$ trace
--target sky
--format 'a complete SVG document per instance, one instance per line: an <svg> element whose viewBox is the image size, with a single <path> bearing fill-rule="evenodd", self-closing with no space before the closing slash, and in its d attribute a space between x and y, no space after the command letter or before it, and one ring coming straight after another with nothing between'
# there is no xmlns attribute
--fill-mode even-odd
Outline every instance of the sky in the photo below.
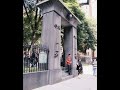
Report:
<svg viewBox="0 0 120 90"><path fill-rule="evenodd" d="M78 0L78 2L85 3L88 1L86 0Z"/></svg>
<svg viewBox="0 0 120 90"><path fill-rule="evenodd" d="M97 18L97 0L96 1L95 3L94 0L91 0L92 4L93 2L92 6L93 4L92 9L92 17ZM78 2L82 3L86 3L88 1L86 0L78 0Z"/></svg>

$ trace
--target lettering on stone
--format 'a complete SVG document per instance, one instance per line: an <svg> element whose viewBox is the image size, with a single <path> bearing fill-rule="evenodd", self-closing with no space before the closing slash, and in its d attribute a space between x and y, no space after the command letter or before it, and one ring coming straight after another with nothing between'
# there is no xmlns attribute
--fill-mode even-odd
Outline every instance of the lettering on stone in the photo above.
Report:
<svg viewBox="0 0 120 90"><path fill-rule="evenodd" d="M59 46L58 48L59 44L60 43L56 43L55 48L56 49L55 52L54 57L56 58L58 55L59 49L58 51Z"/></svg>
<svg viewBox="0 0 120 90"><path fill-rule="evenodd" d="M78 37L74 36L75 39L78 39L76 38Z"/></svg>
<svg viewBox="0 0 120 90"><path fill-rule="evenodd" d="M56 23L54 26L56 29L60 30L60 25L59 27Z"/></svg>
<svg viewBox="0 0 120 90"><path fill-rule="evenodd" d="M77 55L75 53L74 57L75 55L75 59L77 59Z"/></svg>

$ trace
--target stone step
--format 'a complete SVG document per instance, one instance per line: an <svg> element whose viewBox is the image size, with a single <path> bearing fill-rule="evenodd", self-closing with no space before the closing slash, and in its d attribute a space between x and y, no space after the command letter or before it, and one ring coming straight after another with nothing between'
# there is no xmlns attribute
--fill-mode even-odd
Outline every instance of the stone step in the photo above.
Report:
<svg viewBox="0 0 120 90"><path fill-rule="evenodd" d="M64 77L69 75L67 73L63 73L62 76Z"/></svg>
<svg viewBox="0 0 120 90"><path fill-rule="evenodd" d="M66 71L62 71L62 76L68 76L68 73Z"/></svg>
<svg viewBox="0 0 120 90"><path fill-rule="evenodd" d="M62 77L62 81L67 80L73 78L73 75L68 75L64 77Z"/></svg>

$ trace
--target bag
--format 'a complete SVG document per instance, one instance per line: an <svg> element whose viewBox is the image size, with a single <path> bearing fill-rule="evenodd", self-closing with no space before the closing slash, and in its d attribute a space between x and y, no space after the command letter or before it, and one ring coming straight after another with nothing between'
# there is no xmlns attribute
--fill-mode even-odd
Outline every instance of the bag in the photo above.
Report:
<svg viewBox="0 0 120 90"><path fill-rule="evenodd" d="M78 70L77 66L76 69L77 70Z"/></svg>
<svg viewBox="0 0 120 90"><path fill-rule="evenodd" d="M76 70L79 70L79 66L77 64Z"/></svg>

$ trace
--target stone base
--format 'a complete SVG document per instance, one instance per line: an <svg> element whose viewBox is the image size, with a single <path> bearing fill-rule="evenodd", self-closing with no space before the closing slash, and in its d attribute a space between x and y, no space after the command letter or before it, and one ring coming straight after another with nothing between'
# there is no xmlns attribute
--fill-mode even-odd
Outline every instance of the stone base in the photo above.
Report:
<svg viewBox="0 0 120 90"><path fill-rule="evenodd" d="M67 75L69 76L62 77L62 81L63 81L73 78L73 75Z"/></svg>
<svg viewBox="0 0 120 90"><path fill-rule="evenodd" d="M49 72L47 69L46 71L42 71L33 73L23 74L23 90L31 90L35 88L41 87L42 86L50 84L48 83L49 77Z"/></svg>
<svg viewBox="0 0 120 90"><path fill-rule="evenodd" d="M72 73L73 77L76 77L78 74L78 70L77 72L76 67L75 67L73 68L72 69Z"/></svg>
<svg viewBox="0 0 120 90"><path fill-rule="evenodd" d="M49 70L49 84L54 84L59 82L62 81L62 70L60 69L56 69L52 70Z"/></svg>

